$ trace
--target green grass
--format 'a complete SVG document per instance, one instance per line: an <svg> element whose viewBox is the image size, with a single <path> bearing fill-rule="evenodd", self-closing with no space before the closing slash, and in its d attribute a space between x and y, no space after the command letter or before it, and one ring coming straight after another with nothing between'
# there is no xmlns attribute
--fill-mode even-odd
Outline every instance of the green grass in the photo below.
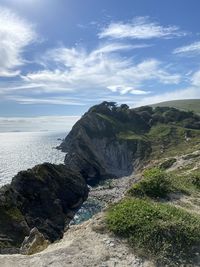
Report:
<svg viewBox="0 0 200 267"><path fill-rule="evenodd" d="M166 173L163 169L159 168L151 168L144 171L143 177L138 183L134 184L127 192L129 196L140 197L147 197L155 199L160 198L169 198L169 193L182 193L188 195L192 195L200 192L200 171L198 170L192 172L187 174L182 171Z"/></svg>
<svg viewBox="0 0 200 267"><path fill-rule="evenodd" d="M20 220L21 222L24 218L21 212L20 212L18 208L14 207L6 210L6 214L9 216L13 219L20 222Z"/></svg>
<svg viewBox="0 0 200 267"><path fill-rule="evenodd" d="M159 158L159 159L163 157L172 157L192 152L196 149L200 149L200 131L196 130L188 129L174 125L156 124L158 125L153 126L149 132L146 136L150 141L152 146L152 158ZM190 136L191 136L187 142L185 137L187 132L189 132Z"/></svg>
<svg viewBox="0 0 200 267"><path fill-rule="evenodd" d="M122 131L124 132L120 132L118 135L119 140L120 139L127 140L146 140L145 136L144 135L140 135L136 134L132 131Z"/></svg>
<svg viewBox="0 0 200 267"><path fill-rule="evenodd" d="M156 107L158 106L163 107L165 106L172 107L183 110L188 111L192 111L200 114L200 99L195 99L191 100L178 100L162 102L157 104L151 105L152 107Z"/></svg>
<svg viewBox="0 0 200 267"><path fill-rule="evenodd" d="M172 174L171 177L171 183L172 183L174 187L174 191L178 191L189 195L195 195L199 193L200 191L200 171L194 171L192 172L187 174L181 173L183 174L176 174L178 175Z"/></svg>
<svg viewBox="0 0 200 267"><path fill-rule="evenodd" d="M118 123L117 121L110 116L108 116L104 114L100 113L96 113L98 116L112 124L113 126L117 127Z"/></svg>
<svg viewBox="0 0 200 267"><path fill-rule="evenodd" d="M171 131L172 133L172 129L170 125L162 124L158 124L155 126L153 126L148 134L148 137L153 138L157 137L162 138L167 136L170 135Z"/></svg>
<svg viewBox="0 0 200 267"><path fill-rule="evenodd" d="M153 259L161 266L186 266L196 261L196 253L199 252L200 244L200 217L189 213L183 209L174 207L170 205L137 198L128 198L113 206L108 210L106 219L108 228L116 234L122 237L127 238L130 244L140 256L144 255Z"/></svg>
<svg viewBox="0 0 200 267"><path fill-rule="evenodd" d="M176 162L176 158L170 158L166 160L161 163L159 167L162 169L166 170L167 169L171 167L172 167L172 165Z"/></svg>
<svg viewBox="0 0 200 267"><path fill-rule="evenodd" d="M145 171L143 175L143 179L139 182L133 185L128 191L129 195L140 197L147 197L145 196L152 198L166 198L170 192L173 192L173 186L171 182L170 176L159 168L153 168Z"/></svg>

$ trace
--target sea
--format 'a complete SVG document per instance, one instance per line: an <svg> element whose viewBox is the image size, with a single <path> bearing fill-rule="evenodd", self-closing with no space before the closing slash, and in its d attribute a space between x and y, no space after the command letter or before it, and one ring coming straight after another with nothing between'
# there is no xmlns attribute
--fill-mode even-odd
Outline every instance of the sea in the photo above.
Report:
<svg viewBox="0 0 200 267"><path fill-rule="evenodd" d="M61 143L63 138L66 137L67 133L61 132L7 132L5 133L0 133L0 186L4 185L10 182L13 177L20 171L25 170L43 162L48 162L57 164L64 163L65 153L60 151L55 148Z"/></svg>
<svg viewBox="0 0 200 267"><path fill-rule="evenodd" d="M65 154L56 148L62 141L66 137L67 133L61 132L9 132L5 133L0 133L0 187L11 182L12 179L19 171L26 170L33 167L38 164L48 162L57 164L64 163ZM82 206L75 216L71 224L78 224L90 218L102 209L102 203L95 199L89 198Z"/></svg>

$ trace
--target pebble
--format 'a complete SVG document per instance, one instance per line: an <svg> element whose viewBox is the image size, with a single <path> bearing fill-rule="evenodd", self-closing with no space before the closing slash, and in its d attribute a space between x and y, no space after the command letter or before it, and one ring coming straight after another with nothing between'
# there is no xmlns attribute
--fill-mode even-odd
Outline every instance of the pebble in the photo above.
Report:
<svg viewBox="0 0 200 267"><path fill-rule="evenodd" d="M114 243L110 243L109 245L110 247L114 247L116 245Z"/></svg>

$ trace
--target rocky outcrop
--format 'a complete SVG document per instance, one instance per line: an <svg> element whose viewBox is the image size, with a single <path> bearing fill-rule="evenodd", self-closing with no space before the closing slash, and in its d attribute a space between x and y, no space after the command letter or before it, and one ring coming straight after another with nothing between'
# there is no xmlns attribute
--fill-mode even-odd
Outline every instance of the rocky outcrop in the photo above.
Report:
<svg viewBox="0 0 200 267"><path fill-rule="evenodd" d="M74 126L71 131L59 147L62 151L67 152L65 163L67 167L80 172L87 181L88 184L92 185L98 182L102 179L125 176L131 174L137 167L141 165L144 160L148 158L152 150L152 143L155 143L157 137L148 137L148 132L156 125L163 124L173 128L175 125L187 128L196 129L200 129L200 120L198 116L190 112L186 112L171 108L165 107L152 109L151 107L143 107L135 109L131 109L125 104L118 106L113 102L103 102L102 104L92 107ZM162 137L160 143L170 143L170 139Z"/></svg>
<svg viewBox="0 0 200 267"><path fill-rule="evenodd" d="M148 141L145 140L136 135L131 139L120 137L121 130L117 128L119 127L118 121L109 121L109 118L101 116L102 115L95 112L89 112L84 115L80 121L76 123L72 130L61 145L60 147L63 151L67 152L65 160L66 166L79 171L91 186L102 179L118 177L129 175L133 172L134 167L138 166L139 162L149 155L151 149Z"/></svg>
<svg viewBox="0 0 200 267"><path fill-rule="evenodd" d="M35 228L36 226L40 233L44 235L44 238L51 241L51 242L62 237L65 227L70 221L77 210L87 198L88 194L88 188L84 179L77 173L68 169L63 165L55 165L47 163L44 163L26 171L19 172L13 179L10 185L7 185L0 189L0 248L2 253L6 253L11 252L13 247L18 248L20 247L25 237L29 235L31 229Z"/></svg>
<svg viewBox="0 0 200 267"><path fill-rule="evenodd" d="M27 255L31 255L42 251L47 248L50 243L49 241L45 239L43 234L40 233L36 227L30 231L30 235L26 237L25 238L21 246L20 250L20 254Z"/></svg>

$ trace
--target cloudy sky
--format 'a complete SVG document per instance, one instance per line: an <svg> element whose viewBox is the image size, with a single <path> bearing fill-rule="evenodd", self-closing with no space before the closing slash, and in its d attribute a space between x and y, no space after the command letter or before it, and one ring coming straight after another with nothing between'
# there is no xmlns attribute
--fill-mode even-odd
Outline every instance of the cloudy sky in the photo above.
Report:
<svg viewBox="0 0 200 267"><path fill-rule="evenodd" d="M0 0L0 131L11 130L37 130L68 129L90 106L105 100L110 100L135 106L159 102L174 99L200 98L200 21L199 16L200 0L170 0L166 1L154 0L52 0ZM56 119L58 123L52 123Z"/></svg>

